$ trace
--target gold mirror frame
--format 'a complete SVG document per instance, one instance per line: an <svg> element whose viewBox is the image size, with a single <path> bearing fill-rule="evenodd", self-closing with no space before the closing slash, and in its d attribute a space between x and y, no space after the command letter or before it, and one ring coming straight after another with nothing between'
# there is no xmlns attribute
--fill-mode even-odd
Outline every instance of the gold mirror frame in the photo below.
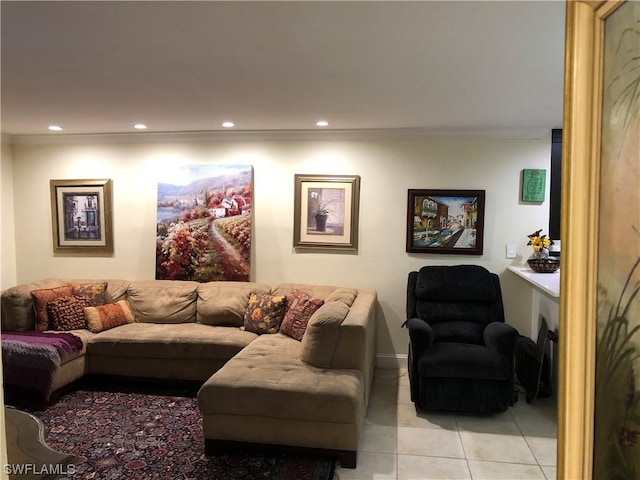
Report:
<svg viewBox="0 0 640 480"><path fill-rule="evenodd" d="M557 479L591 479L593 466L595 365L597 286L597 264L599 197L599 173L601 149L602 89L604 25L607 17L622 5L624 1L590 1L572 0L567 2L566 29L562 182L562 232L563 250L561 260L561 278L559 372L558 447Z"/></svg>

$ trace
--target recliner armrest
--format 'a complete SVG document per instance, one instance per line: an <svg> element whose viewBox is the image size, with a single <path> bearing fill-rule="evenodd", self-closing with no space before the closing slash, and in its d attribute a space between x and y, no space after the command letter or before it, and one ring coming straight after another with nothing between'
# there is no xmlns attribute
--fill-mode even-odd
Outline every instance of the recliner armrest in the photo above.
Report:
<svg viewBox="0 0 640 480"><path fill-rule="evenodd" d="M409 331L411 346L414 355L417 355L424 350L432 345L434 340L434 334L431 326L423 320L418 318L411 318L404 322Z"/></svg>
<svg viewBox="0 0 640 480"><path fill-rule="evenodd" d="M486 347L502 354L509 358L513 358L515 346L519 333L513 326L500 322L492 322L485 328L483 336Z"/></svg>

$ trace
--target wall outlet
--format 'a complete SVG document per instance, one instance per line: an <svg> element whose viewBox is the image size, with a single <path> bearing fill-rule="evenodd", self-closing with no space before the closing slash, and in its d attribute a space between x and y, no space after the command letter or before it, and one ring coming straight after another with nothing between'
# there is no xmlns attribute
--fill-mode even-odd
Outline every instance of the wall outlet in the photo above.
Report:
<svg viewBox="0 0 640 480"><path fill-rule="evenodd" d="M516 244L507 244L506 247L506 258L516 258L517 254L517 248Z"/></svg>

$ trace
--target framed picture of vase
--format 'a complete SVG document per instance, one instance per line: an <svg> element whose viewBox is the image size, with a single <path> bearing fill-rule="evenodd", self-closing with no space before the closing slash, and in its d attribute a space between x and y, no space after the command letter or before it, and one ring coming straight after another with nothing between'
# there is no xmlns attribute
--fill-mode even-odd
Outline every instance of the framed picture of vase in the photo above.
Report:
<svg viewBox="0 0 640 480"><path fill-rule="evenodd" d="M294 248L301 249L357 250L358 240L358 222L360 177L355 175L316 175L296 174L294 188Z"/></svg>
<svg viewBox="0 0 640 480"><path fill-rule="evenodd" d="M481 255L483 251L483 237L485 194L485 190L432 190L410 189L408 193L406 251L410 253L427 253Z"/></svg>
<svg viewBox="0 0 640 480"><path fill-rule="evenodd" d="M52 219L53 249L55 253L108 254L113 254L112 211L112 183L111 179L99 180L50 180Z"/></svg>

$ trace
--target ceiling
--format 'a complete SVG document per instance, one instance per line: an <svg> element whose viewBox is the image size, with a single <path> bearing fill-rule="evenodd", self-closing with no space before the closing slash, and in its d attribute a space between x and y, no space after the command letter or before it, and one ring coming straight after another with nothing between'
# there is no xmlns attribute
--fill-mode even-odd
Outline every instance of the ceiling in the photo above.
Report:
<svg viewBox="0 0 640 480"><path fill-rule="evenodd" d="M435 2L368 1L364 2L243 2L193 2L189 1L127 2L21 2L1 1L1 132L18 135L47 134L50 123L64 126L63 134L112 133L132 132L136 121L148 124L148 132L223 131L222 121L234 121L236 130L253 131L314 130L317 119L331 122L325 129L351 130L382 129L456 130L561 128L562 116L565 5L563 1Z"/></svg>

